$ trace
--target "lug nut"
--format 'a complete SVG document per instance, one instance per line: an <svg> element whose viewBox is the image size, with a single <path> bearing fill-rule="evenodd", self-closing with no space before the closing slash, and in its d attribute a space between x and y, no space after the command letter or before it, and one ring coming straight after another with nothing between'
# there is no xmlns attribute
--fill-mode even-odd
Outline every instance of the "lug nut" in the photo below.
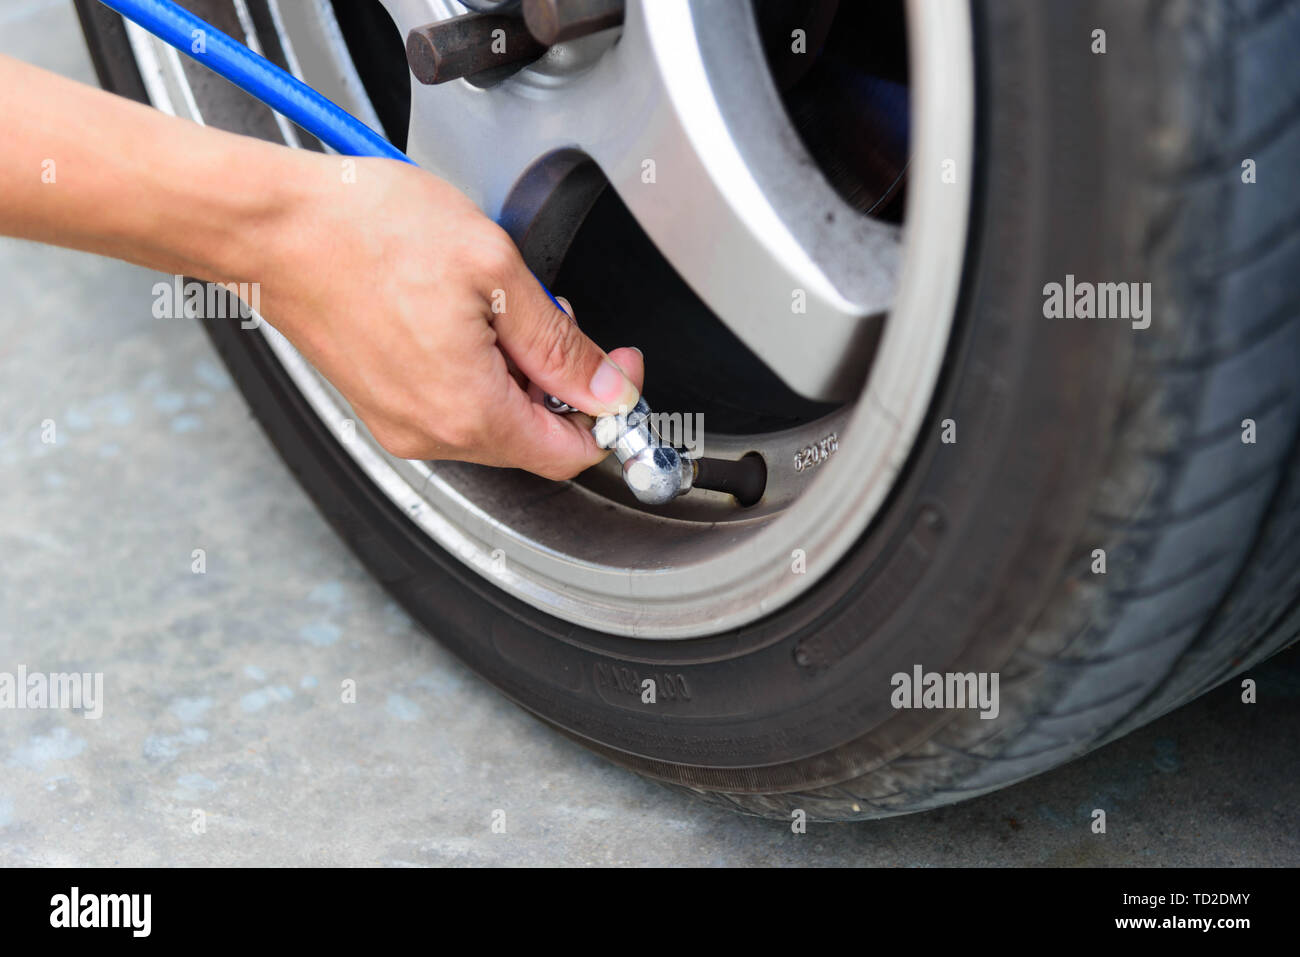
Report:
<svg viewBox="0 0 1300 957"><path fill-rule="evenodd" d="M624 18L624 0L524 0L523 9L524 18L531 35L540 42L548 46L580 37L621 24Z"/></svg>
<svg viewBox="0 0 1300 957"><path fill-rule="evenodd" d="M470 76L495 68L535 59L545 53L546 47L535 39L520 18L506 15L470 13L417 27L408 34L406 44L408 63L413 74L423 84L432 85Z"/></svg>

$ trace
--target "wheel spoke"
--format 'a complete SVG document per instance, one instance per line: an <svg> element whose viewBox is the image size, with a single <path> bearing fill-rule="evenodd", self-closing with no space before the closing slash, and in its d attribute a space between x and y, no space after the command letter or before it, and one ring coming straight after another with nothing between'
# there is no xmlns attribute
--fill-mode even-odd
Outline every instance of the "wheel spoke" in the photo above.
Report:
<svg viewBox="0 0 1300 957"><path fill-rule="evenodd" d="M757 32L744 4L674 1L631 5L619 51L624 81L612 109L636 121L591 128L585 146L659 250L708 306L793 389L812 398L842 398L856 390L881 316L889 309L899 258L898 228L860 216L845 204L819 174L789 125L765 65Z"/></svg>

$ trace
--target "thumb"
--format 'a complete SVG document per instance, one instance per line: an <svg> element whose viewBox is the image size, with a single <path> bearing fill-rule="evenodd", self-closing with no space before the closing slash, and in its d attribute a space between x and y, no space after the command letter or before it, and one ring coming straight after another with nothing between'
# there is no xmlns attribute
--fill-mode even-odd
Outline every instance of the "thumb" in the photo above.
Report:
<svg viewBox="0 0 1300 957"><path fill-rule="evenodd" d="M593 416L626 412L639 400L639 389L624 369L583 333L570 316L556 306L536 279L526 270L508 300L508 309L494 317L499 347L519 368L533 384L571 406Z"/></svg>

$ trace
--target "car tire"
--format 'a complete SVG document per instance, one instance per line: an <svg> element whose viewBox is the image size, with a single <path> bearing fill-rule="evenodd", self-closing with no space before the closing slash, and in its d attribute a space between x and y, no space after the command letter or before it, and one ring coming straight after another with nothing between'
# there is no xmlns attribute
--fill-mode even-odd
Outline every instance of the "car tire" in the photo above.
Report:
<svg viewBox="0 0 1300 957"><path fill-rule="evenodd" d="M1269 0L1205 3L1105 0L1081 5L1005 0L972 3L977 79L973 206L953 338L923 432L885 505L857 545L796 600L750 625L685 641L645 641L584 629L518 601L432 543L368 480L292 383L264 340L225 322L204 326L281 457L345 541L419 623L502 692L566 735L623 766L727 808L787 820L798 809L814 820L856 820L920 811L997 789L1068 761L1228 680L1294 640L1300 627L1300 225L1300 70L1300 3ZM895 707L896 676L915 670L999 676L997 717L972 708ZM1069 281L1149 284L1149 319L1048 318L1047 290ZM101 81L122 94L146 98L119 20L91 1L78 4ZM216 84L203 95L225 102L231 127L274 138L275 125L238 91ZM645 681L655 682L656 703L644 701ZM210 16L222 2L190 3Z"/></svg>

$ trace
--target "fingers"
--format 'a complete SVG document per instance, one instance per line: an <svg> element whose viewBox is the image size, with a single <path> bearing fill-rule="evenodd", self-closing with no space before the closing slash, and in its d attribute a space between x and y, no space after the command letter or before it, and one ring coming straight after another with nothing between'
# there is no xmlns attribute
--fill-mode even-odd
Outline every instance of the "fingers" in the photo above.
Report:
<svg viewBox="0 0 1300 957"><path fill-rule="evenodd" d="M610 352L610 357L639 391L645 387L646 375L646 365L645 356L641 355L641 350L635 346L625 346ZM535 402L546 402L546 390L536 384L526 384L520 382L528 391L528 397ZM568 314L570 319L577 321L573 315L573 308L562 294L554 297ZM512 369L512 373L518 370L507 355L507 363Z"/></svg>
<svg viewBox="0 0 1300 957"><path fill-rule="evenodd" d="M597 446L591 432L592 419L583 414L557 415L518 388L513 388L513 394L503 404L493 423L493 443L511 466L523 469L553 480L569 479L599 462L609 453Z"/></svg>
<svg viewBox="0 0 1300 957"><path fill-rule="evenodd" d="M639 398L640 390L617 361L608 356L580 330L570 316L552 302L539 283L520 262L514 276L505 311L493 316L499 347L536 386L589 415L613 414L631 409Z"/></svg>
<svg viewBox="0 0 1300 957"><path fill-rule="evenodd" d="M596 447L590 431L594 422L590 416L582 413L559 415L546 411L549 418L561 420L565 428L558 428L552 423L538 422L533 411L528 411L519 421L519 428L532 430L531 437L520 442L521 455L515 466L555 479L569 478L598 463L608 452ZM644 357L634 346L611 350L609 357L624 370L631 382L640 390L644 381ZM526 391L534 409L543 408L545 393L541 387L531 383ZM559 303L572 320L574 316L573 306L563 297L556 297ZM580 434L576 437L571 434L575 429Z"/></svg>
<svg viewBox="0 0 1300 957"><path fill-rule="evenodd" d="M644 356L637 347L621 347L610 351L609 356L622 370L639 392L644 387Z"/></svg>
<svg viewBox="0 0 1300 957"><path fill-rule="evenodd" d="M500 443L500 448L511 448L513 455L511 465L557 480L570 478L601 461L609 452L597 447L591 432L593 420L589 415L578 413L556 415L543 406L544 391L539 387L531 384L526 397L528 408L522 408L512 402L509 416L503 419L502 430L513 430L514 438ZM621 348L612 351L609 356L625 370L631 380L639 389L644 379L644 361L640 351L634 348Z"/></svg>

